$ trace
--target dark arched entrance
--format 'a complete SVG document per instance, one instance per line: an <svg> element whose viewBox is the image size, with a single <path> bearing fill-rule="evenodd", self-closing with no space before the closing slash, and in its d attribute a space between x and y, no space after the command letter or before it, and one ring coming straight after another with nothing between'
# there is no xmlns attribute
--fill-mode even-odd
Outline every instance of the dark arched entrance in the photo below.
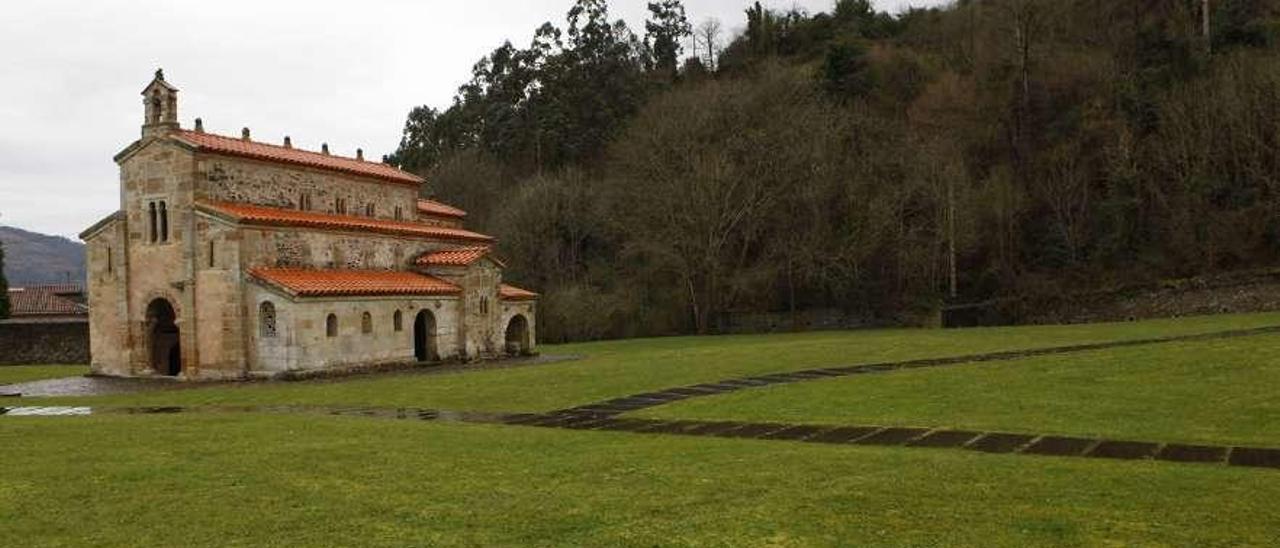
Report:
<svg viewBox="0 0 1280 548"><path fill-rule="evenodd" d="M180 332L176 322L176 314L171 304L166 299L155 299L148 305L147 314L151 343L150 364L156 374L168 376L178 376L182 370L182 365L180 343Z"/></svg>
<svg viewBox="0 0 1280 548"><path fill-rule="evenodd" d="M506 329L505 339L506 353L513 355L526 355L530 353L530 342L528 320L522 315L516 315L510 320Z"/></svg>
<svg viewBox="0 0 1280 548"><path fill-rule="evenodd" d="M434 361L438 360L436 340L436 322L433 314L427 310L422 310L417 315L414 326L414 337L415 357L420 362Z"/></svg>

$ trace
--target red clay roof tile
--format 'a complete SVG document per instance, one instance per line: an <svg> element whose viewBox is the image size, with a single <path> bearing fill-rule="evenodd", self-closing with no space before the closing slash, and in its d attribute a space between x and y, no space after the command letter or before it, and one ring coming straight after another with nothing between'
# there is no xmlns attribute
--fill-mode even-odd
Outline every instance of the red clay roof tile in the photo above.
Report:
<svg viewBox="0 0 1280 548"><path fill-rule="evenodd" d="M462 290L456 285L438 278L411 272L393 271L315 270L280 268L258 268L250 271L256 278L296 296L309 297L376 296L441 295L456 295Z"/></svg>
<svg viewBox="0 0 1280 548"><path fill-rule="evenodd" d="M458 208L439 202L433 200L423 199L419 199L417 203L418 211L423 214L431 216L438 216L459 218L463 218L467 216L467 212Z"/></svg>
<svg viewBox="0 0 1280 548"><path fill-rule="evenodd" d="M475 246L437 251L425 254L417 259L416 264L420 266L469 266L481 258L488 256L500 266L506 266L491 255L491 248L486 246Z"/></svg>
<svg viewBox="0 0 1280 548"><path fill-rule="evenodd" d="M536 300L539 294L520 288L502 283L499 288L499 295L500 299L517 301L528 300Z"/></svg>
<svg viewBox="0 0 1280 548"><path fill-rule="evenodd" d="M211 211L232 217L245 224L256 225L302 227L333 230L346 230L387 234L391 235L477 242L493 242L493 237L461 229L431 226L414 222L389 220L277 208L237 203L215 202L200 202L199 206Z"/></svg>
<svg viewBox="0 0 1280 548"><path fill-rule="evenodd" d="M88 311L86 307L59 295L79 294L80 290L78 286L39 286L23 288L12 288L8 290L8 294L11 306L11 316L15 318L30 316L70 316L87 315Z"/></svg>
<svg viewBox="0 0 1280 548"><path fill-rule="evenodd" d="M213 134L186 130L178 130L171 134L174 138L198 149L207 152L330 170L380 179L401 184L418 185L424 182L422 178L383 163L371 162L251 141Z"/></svg>

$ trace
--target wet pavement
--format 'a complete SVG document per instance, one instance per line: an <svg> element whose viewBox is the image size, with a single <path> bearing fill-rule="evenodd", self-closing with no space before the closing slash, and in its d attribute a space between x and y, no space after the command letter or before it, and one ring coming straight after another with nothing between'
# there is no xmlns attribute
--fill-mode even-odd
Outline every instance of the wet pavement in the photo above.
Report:
<svg viewBox="0 0 1280 548"><path fill-rule="evenodd" d="M66 377L6 385L0 385L0 397L66 397L112 395L219 387L234 387L254 385L265 382L324 383L337 382L374 376L382 377L400 375L446 375L526 367L578 360L582 356L566 355L550 355L506 360L458 364L446 364L430 366L408 364L381 371L352 371L333 373L320 377L283 381L248 380L187 382L171 378L124 378L89 376Z"/></svg>

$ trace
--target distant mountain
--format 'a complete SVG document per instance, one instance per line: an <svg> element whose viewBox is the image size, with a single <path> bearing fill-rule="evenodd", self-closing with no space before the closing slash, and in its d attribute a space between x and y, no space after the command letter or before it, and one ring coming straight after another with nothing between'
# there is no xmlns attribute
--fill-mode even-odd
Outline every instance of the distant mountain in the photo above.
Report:
<svg viewBox="0 0 1280 548"><path fill-rule="evenodd" d="M83 244L63 237L46 235L7 226L0 226L0 238L5 250L5 273L11 288L33 285L71 283L84 284L86 279L85 258L85 249Z"/></svg>

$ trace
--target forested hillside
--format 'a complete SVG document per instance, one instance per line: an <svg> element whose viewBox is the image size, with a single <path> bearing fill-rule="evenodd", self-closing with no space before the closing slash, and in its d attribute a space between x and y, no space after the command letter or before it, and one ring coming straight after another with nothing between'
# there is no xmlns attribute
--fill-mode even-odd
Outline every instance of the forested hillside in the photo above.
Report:
<svg viewBox="0 0 1280 548"><path fill-rule="evenodd" d="M5 251L4 272L11 287L72 283L85 284L85 254L83 244L62 237L46 235L6 226L0 226L0 241Z"/></svg>
<svg viewBox="0 0 1280 548"><path fill-rule="evenodd" d="M579 0L562 25L544 24L528 48L505 44L481 60L448 108L417 107L410 113L400 149L386 160L429 177L426 192L470 210L475 225L497 235L512 281L544 293L540 332L548 340L721 331L736 314L773 314L782 319L813 309L834 309L882 323L916 323L945 304L1028 297L1275 264L1280 255L1280 56L1275 46L1278 0L973 0L892 16L874 11L866 0L839 0L830 13L779 12L744 5L744 21L690 23L678 0L655 2L643 31L610 19L605 0ZM744 33L725 37L719 30L746 22Z"/></svg>

